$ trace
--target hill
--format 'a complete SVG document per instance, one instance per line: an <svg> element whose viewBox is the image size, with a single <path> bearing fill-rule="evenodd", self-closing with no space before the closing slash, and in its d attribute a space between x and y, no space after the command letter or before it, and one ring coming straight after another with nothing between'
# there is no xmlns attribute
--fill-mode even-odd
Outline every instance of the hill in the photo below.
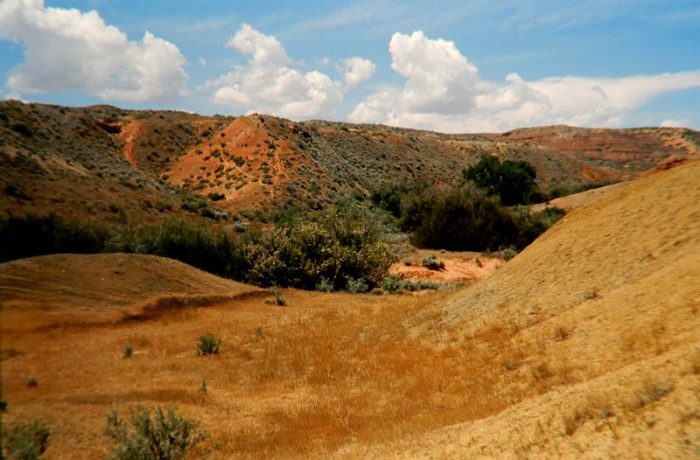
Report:
<svg viewBox="0 0 700 460"><path fill-rule="evenodd" d="M363 447L341 451L349 457L445 458L464 457L544 457L637 458L656 455L687 459L699 453L700 363L700 240L700 190L697 186L700 164L696 162L636 181L570 214L490 278L467 289L442 302L436 302L403 322L415 340L457 350L475 345L475 339L504 331L508 339L497 344L490 370L482 368L483 378L491 383L491 397L508 399L508 408L495 415L402 439L395 443L367 450Z"/></svg>
<svg viewBox="0 0 700 460"><path fill-rule="evenodd" d="M669 157L696 158L700 151L699 135L695 131L674 128L614 130L553 127L519 130L501 134L451 135L375 125L357 125L319 121L298 123L270 116L210 117L175 111L131 111L109 106L74 108L4 101L0 103L1 215L52 212L73 217L123 223L127 221L152 222L171 215L200 215L216 219L236 219L261 209L289 206L302 209L319 209L351 197L362 198L383 185L404 181L424 181L432 184L457 183L461 171L487 152L503 158L525 160L535 165L543 189L570 191L632 178Z"/></svg>
<svg viewBox="0 0 700 460"><path fill-rule="evenodd" d="M488 278L457 290L415 295L370 295L282 290L288 306L282 308L265 303L265 294L248 294L256 289L219 279L165 259L126 255L50 256L2 264L2 344L3 397L9 404L2 423L36 419L50 427L48 457L101 457L107 453L106 416L115 407L122 415L137 405L172 405L210 434L208 440L192 452L194 458L301 458L339 456L353 458L555 457L690 458L697 455L700 401L700 265L699 162L694 162L636 180L573 212ZM206 332L221 338L222 354L210 357L197 356L196 339ZM133 357L123 357L126 346L133 346Z"/></svg>
<svg viewBox="0 0 700 460"><path fill-rule="evenodd" d="M96 325L116 321L128 316L157 314L159 310L191 306L209 305L257 293L259 289L209 274L172 259L149 255L127 254L96 254L92 255L58 254L18 260L0 264L0 299L2 303L3 323L17 331L33 330L40 326L32 321L25 322L33 313L31 306L40 305L42 313L39 320L44 328Z"/></svg>

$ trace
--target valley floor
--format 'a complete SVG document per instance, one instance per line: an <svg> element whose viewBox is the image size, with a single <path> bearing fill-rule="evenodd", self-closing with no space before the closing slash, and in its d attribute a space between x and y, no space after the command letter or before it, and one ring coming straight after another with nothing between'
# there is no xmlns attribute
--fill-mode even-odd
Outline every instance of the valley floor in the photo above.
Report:
<svg viewBox="0 0 700 460"><path fill-rule="evenodd" d="M50 428L47 458L99 458L107 454L110 443L104 433L108 413L115 408L123 416L135 405L175 407L209 434L193 451L195 458L343 457L350 458L698 458L700 454L700 192L700 162L641 179L567 215L518 256L499 267L491 277L453 290L410 295L328 293L282 290L288 306L272 306L266 291L214 277L169 259L139 255L49 256L0 264L2 398L9 404L2 421L7 426L36 418ZM221 339L220 355L197 356L197 339L208 332ZM133 347L133 357L124 357L127 347Z"/></svg>

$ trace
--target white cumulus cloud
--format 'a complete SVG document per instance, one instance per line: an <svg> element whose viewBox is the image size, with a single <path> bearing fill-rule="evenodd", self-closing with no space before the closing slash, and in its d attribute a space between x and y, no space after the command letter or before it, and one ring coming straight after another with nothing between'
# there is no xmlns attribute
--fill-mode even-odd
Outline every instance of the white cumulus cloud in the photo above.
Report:
<svg viewBox="0 0 700 460"><path fill-rule="evenodd" d="M528 82L515 73L510 73L502 84L480 79L477 69L457 48L453 42L425 37L424 32L417 31L410 35L394 33L389 48L392 60L391 68L406 79L402 87L380 87L365 100L359 103L349 116L350 121L379 123L451 132L500 131L526 126L553 124L568 124L580 126L619 126L624 120L625 115L659 95L671 91L700 87L700 70L684 72L611 78L593 78L572 76L552 77Z"/></svg>
<svg viewBox="0 0 700 460"><path fill-rule="evenodd" d="M82 12L76 9L52 8L45 7L43 0L3 0L0 4L0 39L21 42L25 48L25 61L11 71L5 86L11 91L20 93L71 90L84 91L91 95L106 99L130 101L144 101L175 98L186 94L187 75L184 69L186 60L174 44L146 32L141 41L130 41L125 34L116 27L106 24L96 11Z"/></svg>
<svg viewBox="0 0 700 460"><path fill-rule="evenodd" d="M669 118L661 121L659 124L660 127L684 128L693 128L692 122L688 119L683 119Z"/></svg>
<svg viewBox="0 0 700 460"><path fill-rule="evenodd" d="M362 82L370 79L373 75L375 71L375 65L372 61L358 57L353 57L351 58L340 61L336 67L338 71L343 77L347 86L349 87L353 87Z"/></svg>
<svg viewBox="0 0 700 460"><path fill-rule="evenodd" d="M237 67L230 72L206 83L204 88L213 90L213 102L249 112L264 112L295 119L305 119L330 116L334 114L342 100L346 89L341 81L333 79L324 73L317 71L303 72L295 69L284 48L274 36L265 35L244 23L225 45L251 57L246 65ZM352 58L353 62L348 69L348 73L344 74L348 87L367 79L371 74L367 68L371 66L373 72L374 66L370 61L359 58Z"/></svg>

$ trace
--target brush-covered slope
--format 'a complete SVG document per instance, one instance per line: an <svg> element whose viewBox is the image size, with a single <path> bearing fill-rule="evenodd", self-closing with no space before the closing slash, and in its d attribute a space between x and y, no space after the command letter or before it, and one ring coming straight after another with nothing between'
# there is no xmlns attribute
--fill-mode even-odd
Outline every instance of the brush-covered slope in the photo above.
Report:
<svg viewBox="0 0 700 460"><path fill-rule="evenodd" d="M164 216L179 214L192 214L182 206L193 198L189 194L154 176L151 168L136 162L129 148L120 136L122 127L118 122L125 111L109 106L99 106L81 109L6 101L1 101L0 109L0 215L47 214L51 212L76 219L86 218L120 224L131 218L140 221L154 221ZM178 125L174 120L162 120L159 116L153 115L163 125ZM182 135L169 148L185 142ZM166 136L164 143L173 140Z"/></svg>
<svg viewBox="0 0 700 460"><path fill-rule="evenodd" d="M494 352L493 371L499 375L491 390L493 396L512 403L497 415L422 434L371 449L355 446L341 451L347 456L422 458L526 457L653 458L690 458L700 454L700 185L700 163L696 162L641 179L571 213L490 278L422 311L405 322L418 340L446 347L474 346L474 339L494 330L507 331L511 341ZM476 345L489 349L489 342Z"/></svg>
<svg viewBox="0 0 700 460"><path fill-rule="evenodd" d="M353 196L363 197L385 184L418 180L433 184L458 182L461 171L485 153L533 163L544 191L557 187L572 189L633 178L640 172L669 157L694 157L700 150L697 132L681 129L598 130L562 127L539 128L500 134L451 135L376 125L357 125L320 121L296 122L265 115L235 117L205 116L173 111L136 111L107 106L72 108L0 100L0 214L49 213L114 221L155 221L169 215L198 213L214 217L227 217L204 208L205 204L232 214L269 207L292 206L303 209L319 209Z"/></svg>

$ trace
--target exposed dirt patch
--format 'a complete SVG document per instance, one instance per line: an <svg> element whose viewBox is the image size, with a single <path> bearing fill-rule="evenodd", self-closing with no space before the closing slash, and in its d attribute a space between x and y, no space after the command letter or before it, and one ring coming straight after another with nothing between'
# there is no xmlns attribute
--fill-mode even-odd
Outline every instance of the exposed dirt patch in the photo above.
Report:
<svg viewBox="0 0 700 460"><path fill-rule="evenodd" d="M398 276L404 279L416 281L417 280L433 281L443 283L453 283L463 281L472 281L485 279L494 273L504 262L500 259L481 255L477 253L457 253L445 252L436 254L437 259L444 264L444 268L436 270L422 266L422 257L428 254L434 254L434 251L420 251L420 257L408 257L397 263L393 264L389 274Z"/></svg>

